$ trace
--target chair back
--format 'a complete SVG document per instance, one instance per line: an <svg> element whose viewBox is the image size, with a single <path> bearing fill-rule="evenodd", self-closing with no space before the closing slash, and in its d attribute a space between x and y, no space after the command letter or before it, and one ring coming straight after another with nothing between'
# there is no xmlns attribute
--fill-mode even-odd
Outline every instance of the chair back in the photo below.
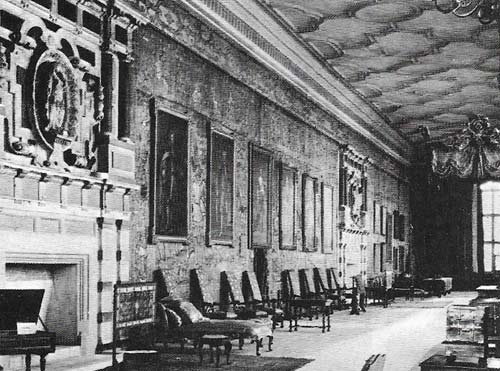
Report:
<svg viewBox="0 0 500 371"><path fill-rule="evenodd" d="M300 291L300 285L299 274L297 271L293 270L288 270L288 274L290 291L292 296L300 296L301 292Z"/></svg>
<svg viewBox="0 0 500 371"><path fill-rule="evenodd" d="M208 280L205 274L201 271L193 268L190 272L190 301L194 303L198 308L202 308L206 304L212 304L217 303L216 294L211 285L209 285Z"/></svg>
<svg viewBox="0 0 500 371"><path fill-rule="evenodd" d="M293 297L293 293L291 291L290 283L289 274L288 270L285 270L281 272L281 299L286 301L292 298Z"/></svg>
<svg viewBox="0 0 500 371"><path fill-rule="evenodd" d="M339 284L336 273L335 268L331 268L327 269L327 274L329 281L329 286L333 288L331 289L337 290L340 294L340 292L342 289Z"/></svg>
<svg viewBox="0 0 500 371"><path fill-rule="evenodd" d="M316 292L319 292L324 293L332 290L332 287L330 287L329 282L327 275L327 270L315 267L314 269L313 267L313 275L315 288Z"/></svg>
<svg viewBox="0 0 500 371"><path fill-rule="evenodd" d="M301 297L306 298L316 294L321 293L320 291L318 292L314 284L314 280L313 273L311 269L300 269L299 272L300 283L301 293Z"/></svg>
<svg viewBox="0 0 500 371"><path fill-rule="evenodd" d="M177 278L173 271L168 269L158 269L153 272L153 282L155 282L157 286L156 295L157 299L159 300L167 296L180 296L176 289Z"/></svg>
<svg viewBox="0 0 500 371"><path fill-rule="evenodd" d="M242 275L242 286L245 302L262 302L263 300L255 273L255 272L244 271Z"/></svg>
<svg viewBox="0 0 500 371"><path fill-rule="evenodd" d="M241 277L238 273L229 271L221 271L221 297L224 299L221 301L226 302L228 298L231 304L241 304L245 303L245 299L243 294Z"/></svg>

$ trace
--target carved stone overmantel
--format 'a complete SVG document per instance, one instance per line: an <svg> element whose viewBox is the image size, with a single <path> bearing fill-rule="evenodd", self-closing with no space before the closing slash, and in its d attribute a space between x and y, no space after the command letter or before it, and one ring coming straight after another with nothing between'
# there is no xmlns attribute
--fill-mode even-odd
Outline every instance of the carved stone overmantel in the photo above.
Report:
<svg viewBox="0 0 500 371"><path fill-rule="evenodd" d="M132 49L132 31L145 19L124 4L116 2L106 8L105 3L98 0L86 0L75 3L76 18L70 19L55 6L45 8L38 3L27 1L23 4L13 0L7 0L0 3L0 10L19 21L17 27L0 26L0 115L6 117L2 122L3 134L0 149L0 157L15 164L46 168L63 173L71 172L88 176L98 173L105 173L112 176L114 159L106 157L118 151L120 156L127 152L128 158L133 158L134 148L127 139L130 132L129 126L120 131L118 119L119 108L130 115L131 111L119 106L123 102L118 102L119 58L129 60ZM121 179L134 183L133 160L124 171L118 170ZM84 23L81 16L84 12L93 19L94 26ZM119 134L124 134L122 140L126 144L117 143ZM127 116L123 123L129 125L131 118ZM49 28L48 20L54 24ZM116 142L118 150L112 148ZM96 26L104 24L108 27Z"/></svg>
<svg viewBox="0 0 500 371"><path fill-rule="evenodd" d="M368 158L360 155L348 146L342 146L340 152L339 177L339 209L340 219L339 224L341 228L351 230L357 233L366 233L367 193L367 172Z"/></svg>

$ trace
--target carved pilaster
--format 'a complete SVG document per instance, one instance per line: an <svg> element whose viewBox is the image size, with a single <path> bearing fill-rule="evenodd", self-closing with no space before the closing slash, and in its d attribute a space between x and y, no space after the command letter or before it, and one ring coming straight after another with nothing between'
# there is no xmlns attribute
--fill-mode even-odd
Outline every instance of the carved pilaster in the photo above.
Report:
<svg viewBox="0 0 500 371"><path fill-rule="evenodd" d="M119 111L119 117L118 138L123 141L130 142L130 122L132 118L132 103L133 101L132 96L131 75L132 77L131 65L132 59L126 58L120 62L120 74L119 78L120 82Z"/></svg>
<svg viewBox="0 0 500 371"><path fill-rule="evenodd" d="M117 73L119 64L117 56L109 50L102 53L102 65L101 69L103 93L103 119L101 123L101 134L104 136L108 136L114 138L117 136L117 117L116 110L118 106L118 84Z"/></svg>
<svg viewBox="0 0 500 371"><path fill-rule="evenodd" d="M7 82L8 72L8 66L6 52L6 48L0 42L0 132L1 136L0 141L0 151L4 151L7 138L6 124L5 121L6 117L5 106L5 99L4 97L7 92L8 80Z"/></svg>

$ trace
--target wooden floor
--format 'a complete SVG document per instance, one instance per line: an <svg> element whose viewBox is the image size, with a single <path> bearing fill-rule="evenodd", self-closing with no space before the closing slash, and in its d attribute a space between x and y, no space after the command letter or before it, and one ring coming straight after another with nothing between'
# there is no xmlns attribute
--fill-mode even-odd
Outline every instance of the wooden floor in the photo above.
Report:
<svg viewBox="0 0 500 371"><path fill-rule="evenodd" d="M262 351L262 357L283 357L308 358L314 361L299 369L303 371L361 371L367 359L374 354L386 354L383 371L419 371L418 363L444 347L441 343L445 338L446 307L451 304L465 304L477 294L473 293L453 293L449 296L439 298L417 299L413 302L406 302L401 298L387 309L369 306L366 313L362 313L358 316L349 316L349 311L335 312L332 316L332 327L330 332L322 334L321 329L309 328L301 328L296 332L289 333L287 328L276 330L273 352ZM94 371L110 365L111 355L103 355L91 357L53 360L49 354L47 369L53 371ZM238 350L236 346L232 347L234 354L254 355L255 347L247 343L243 350ZM231 370L231 366L224 366L220 370ZM33 370L38 370L35 366Z"/></svg>

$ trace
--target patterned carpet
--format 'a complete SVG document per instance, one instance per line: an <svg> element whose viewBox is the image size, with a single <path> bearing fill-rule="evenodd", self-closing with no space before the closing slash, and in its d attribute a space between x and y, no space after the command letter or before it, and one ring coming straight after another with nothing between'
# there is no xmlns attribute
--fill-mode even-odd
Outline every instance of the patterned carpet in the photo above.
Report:
<svg viewBox="0 0 500 371"><path fill-rule="evenodd" d="M226 365L224 357L221 357L221 366L220 370L257 371L267 370L280 371L291 371L296 370L312 361L312 359L277 357L268 357L233 354L231 352L230 364ZM213 371L215 369L215 364L209 362L208 350L206 350L202 365L200 365L198 356L192 352L180 354L161 354L161 363L158 371L179 371L183 370L196 371ZM127 367L121 367L119 371L157 371L154 366L145 364L143 365L127 365ZM111 367L100 371L113 371Z"/></svg>

